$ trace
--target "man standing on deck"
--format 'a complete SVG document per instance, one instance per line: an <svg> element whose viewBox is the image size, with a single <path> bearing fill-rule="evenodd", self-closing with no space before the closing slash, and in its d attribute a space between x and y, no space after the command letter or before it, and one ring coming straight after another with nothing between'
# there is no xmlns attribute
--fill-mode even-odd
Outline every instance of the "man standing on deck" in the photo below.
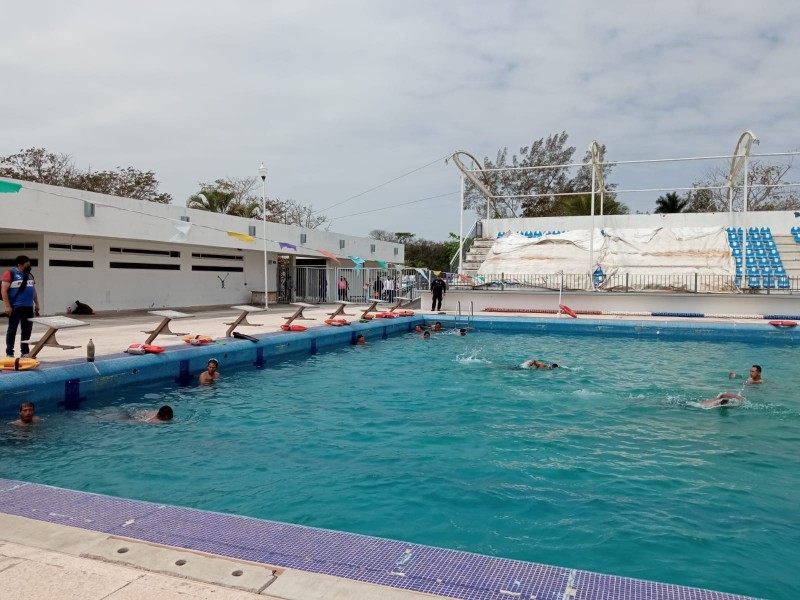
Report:
<svg viewBox="0 0 800 600"><path fill-rule="evenodd" d="M6 338L6 356L13 358L16 333L21 323L21 353L23 357L27 356L30 350L27 342L32 334L33 323L29 320L39 313L39 302L35 287L35 280L31 270L31 262L27 256L21 255L16 258L16 266L3 274L0 289L6 316L9 320Z"/></svg>
<svg viewBox="0 0 800 600"><path fill-rule="evenodd" d="M431 283L430 287L432 298L432 306L431 311L441 311L442 304L444 293L446 295L447 285L440 272Z"/></svg>

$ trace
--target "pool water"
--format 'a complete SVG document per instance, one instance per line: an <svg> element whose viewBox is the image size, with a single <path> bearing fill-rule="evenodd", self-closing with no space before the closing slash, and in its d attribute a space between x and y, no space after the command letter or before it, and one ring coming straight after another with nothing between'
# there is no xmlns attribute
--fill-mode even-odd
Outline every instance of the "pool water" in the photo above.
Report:
<svg viewBox="0 0 800 600"><path fill-rule="evenodd" d="M266 369L230 372L221 364L222 379L214 386L148 387L87 400L79 411L45 414L42 426L24 432L9 426L3 434L0 476L93 492L329 528L518 559L783 600L800 598L800 585L793 566L800 563L800 414L796 349L788 346L535 334L470 333L464 338L445 331L425 341L415 334L268 364ZM742 392L748 403L738 408L703 409L696 403L724 391ZM176 420L166 425L145 425L134 418L163 404L174 407ZM746 375L752 362L763 365L765 384L755 386L727 378L730 370ZM566 366L549 372L514 368L529 357Z"/></svg>

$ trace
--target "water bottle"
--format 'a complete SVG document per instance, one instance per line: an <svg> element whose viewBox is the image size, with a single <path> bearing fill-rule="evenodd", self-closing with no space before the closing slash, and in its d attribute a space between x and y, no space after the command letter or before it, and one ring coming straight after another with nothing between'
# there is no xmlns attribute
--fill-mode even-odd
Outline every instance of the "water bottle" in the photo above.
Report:
<svg viewBox="0 0 800 600"><path fill-rule="evenodd" d="M90 339L87 345L87 362L94 362L95 356L95 346L91 338Z"/></svg>

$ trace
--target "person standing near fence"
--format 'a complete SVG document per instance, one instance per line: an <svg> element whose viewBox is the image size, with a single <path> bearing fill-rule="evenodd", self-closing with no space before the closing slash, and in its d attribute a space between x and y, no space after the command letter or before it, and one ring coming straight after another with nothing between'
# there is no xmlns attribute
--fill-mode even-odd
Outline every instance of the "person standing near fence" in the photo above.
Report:
<svg viewBox="0 0 800 600"><path fill-rule="evenodd" d="M16 258L16 266L3 274L0 289L6 316L9 320L6 337L6 357L13 357L15 341L17 330L21 325L21 354L24 358L30 351L28 342L32 332L33 324L30 319L39 314L39 301L35 286L35 280L31 270L31 262L27 256L21 255Z"/></svg>
<svg viewBox="0 0 800 600"><path fill-rule="evenodd" d="M432 299L432 311L441 311L444 293L446 295L447 285L440 272L431 283L430 288Z"/></svg>
<svg viewBox="0 0 800 600"><path fill-rule="evenodd" d="M384 284L384 292L388 301L394 301L395 293L395 281L392 276L388 276Z"/></svg>
<svg viewBox="0 0 800 600"><path fill-rule="evenodd" d="M338 283L338 300L348 300L348 295L349 288L348 283L344 276L340 276Z"/></svg>

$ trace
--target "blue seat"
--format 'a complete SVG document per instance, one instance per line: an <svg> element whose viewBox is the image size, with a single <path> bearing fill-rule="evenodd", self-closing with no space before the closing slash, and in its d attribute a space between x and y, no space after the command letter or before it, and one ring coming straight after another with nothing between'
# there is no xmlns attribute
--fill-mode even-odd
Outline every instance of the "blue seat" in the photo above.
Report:
<svg viewBox="0 0 800 600"><path fill-rule="evenodd" d="M748 287L757 289L760 288L760 277L756 276L748 276Z"/></svg>
<svg viewBox="0 0 800 600"><path fill-rule="evenodd" d="M737 255L734 255L734 259L735 263L737 266L741 266L743 263L743 261L741 255L735 256Z"/></svg>
<svg viewBox="0 0 800 600"><path fill-rule="evenodd" d="M776 279L773 275L768 275L763 277L763 286L764 288L773 289L776 287Z"/></svg>
<svg viewBox="0 0 800 600"><path fill-rule="evenodd" d="M740 276L736 276L734 279L734 282L737 287L741 287L741 278Z"/></svg>
<svg viewBox="0 0 800 600"><path fill-rule="evenodd" d="M790 284L789 280L787 276L783 275L778 277L778 288L781 289L788 289L790 288Z"/></svg>
<svg viewBox="0 0 800 600"><path fill-rule="evenodd" d="M732 253L731 251L732 256L740 258L742 257L742 252L740 248L736 247L734 248L732 248Z"/></svg>
<svg viewBox="0 0 800 600"><path fill-rule="evenodd" d="M781 276L785 276L786 274L785 268L781 265L778 266L773 268L776 275Z"/></svg>
<svg viewBox="0 0 800 600"><path fill-rule="evenodd" d="M737 265L735 272L737 278L741 277L743 273L741 267Z"/></svg>

